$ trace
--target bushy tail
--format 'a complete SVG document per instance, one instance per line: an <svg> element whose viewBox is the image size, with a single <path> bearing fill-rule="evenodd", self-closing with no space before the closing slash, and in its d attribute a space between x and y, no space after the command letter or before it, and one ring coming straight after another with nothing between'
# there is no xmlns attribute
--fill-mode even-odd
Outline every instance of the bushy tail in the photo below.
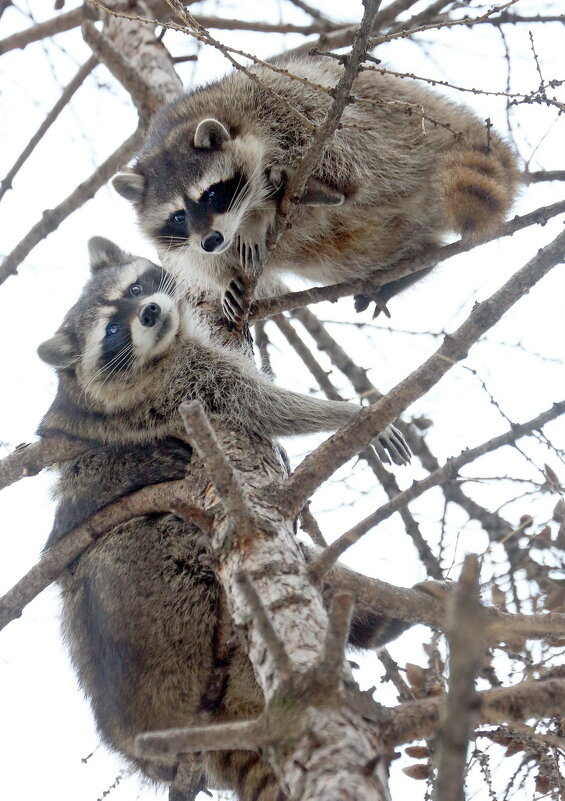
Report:
<svg viewBox="0 0 565 801"><path fill-rule="evenodd" d="M493 135L492 141L488 143L478 141L474 143L467 141L453 147L443 158L439 172L439 187L449 228L465 236L485 236L495 232L508 214L516 194L518 182L518 170L515 158L510 148L502 141Z"/></svg>
<svg viewBox="0 0 565 801"><path fill-rule="evenodd" d="M222 751L206 753L205 760L206 769L213 786L232 790L240 801L286 801L286 796L279 787L278 781L267 763L260 758L258 754L250 751Z"/></svg>

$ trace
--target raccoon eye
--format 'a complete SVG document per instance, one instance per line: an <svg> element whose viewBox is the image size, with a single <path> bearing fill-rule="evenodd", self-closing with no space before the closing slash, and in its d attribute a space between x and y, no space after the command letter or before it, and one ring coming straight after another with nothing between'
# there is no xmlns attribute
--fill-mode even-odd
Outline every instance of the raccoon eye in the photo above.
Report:
<svg viewBox="0 0 565 801"><path fill-rule="evenodd" d="M175 212L172 217L174 223L181 224L185 223L186 217L186 213L184 210L180 210L176 212Z"/></svg>
<svg viewBox="0 0 565 801"><path fill-rule="evenodd" d="M120 327L119 323L118 323L114 321L114 322L109 323L106 328L106 336L111 336L115 335L120 331Z"/></svg>
<svg viewBox="0 0 565 801"><path fill-rule="evenodd" d="M130 286L129 291L132 296L139 296L142 292L142 286L139 284L135 284Z"/></svg>

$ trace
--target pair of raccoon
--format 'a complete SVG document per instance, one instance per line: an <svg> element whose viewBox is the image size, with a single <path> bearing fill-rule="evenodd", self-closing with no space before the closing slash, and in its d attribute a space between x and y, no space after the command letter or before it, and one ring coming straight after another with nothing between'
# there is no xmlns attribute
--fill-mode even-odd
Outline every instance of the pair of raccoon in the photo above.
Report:
<svg viewBox="0 0 565 801"><path fill-rule="evenodd" d="M289 106L318 126L332 103L331 91L341 77L343 68L335 59L287 54L275 58L267 65L250 67L259 84L239 71L186 95L162 108L152 121L145 144L133 168L114 177L114 188L134 205L142 231L153 241L165 266L184 280L220 295L225 316L234 322L242 318L247 307L246 276L261 273L256 292L263 297L280 291L279 277L286 272L322 284L352 281L388 267L439 241L449 230L479 239L495 232L512 205L518 181L517 161L510 147L471 111L410 80L363 69L353 83L352 97L307 186L292 224L269 255L268 246L286 184L313 135L289 110ZM388 299L430 271L426 270L386 284L376 293L377 309L385 308ZM356 296L359 311L369 305L369 298Z"/></svg>
<svg viewBox="0 0 565 801"><path fill-rule="evenodd" d="M145 486L183 478L192 453L184 435L178 407L183 400L200 399L210 417L266 437L331 429L349 420L359 410L355 404L316 399L276 387L238 350L219 344L166 270L144 259L131 256L104 238L90 240L92 276L56 334L38 348L40 357L58 370L58 391L37 432L45 438L61 434L86 440L88 451L61 465L56 493L58 504L49 546L105 506ZM222 590L202 555L208 553L208 536L169 513L137 517L113 529L70 566L60 580L62 595L62 629L81 685L90 701L102 740L154 780L171 782L177 769L176 760L142 761L134 755L134 737L141 732L197 724L202 713L214 721L253 718L260 713L263 701L244 647L236 645L223 669L228 677L212 703L208 691L215 669L215 641ZM202 757L207 785L234 790L241 801L282 801L284 797L267 763L251 752L210 752ZM333 585L350 588L357 600L350 636L351 646L378 648L410 624L376 614L371 608L371 580L339 566L325 579L324 600L330 602ZM401 436L392 430L381 441L397 462L409 457ZM428 583L416 586L430 592Z"/></svg>

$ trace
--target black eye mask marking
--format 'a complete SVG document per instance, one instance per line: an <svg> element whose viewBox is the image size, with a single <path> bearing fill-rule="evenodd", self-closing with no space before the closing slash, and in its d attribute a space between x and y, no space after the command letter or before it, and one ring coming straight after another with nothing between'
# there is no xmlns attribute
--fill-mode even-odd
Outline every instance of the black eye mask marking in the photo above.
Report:
<svg viewBox="0 0 565 801"><path fill-rule="evenodd" d="M239 196L246 185L246 181L241 173L236 173L231 179L217 183L209 187L202 195L198 203L208 208L215 214L223 214L231 207Z"/></svg>
<svg viewBox="0 0 565 801"><path fill-rule="evenodd" d="M123 371L129 367L132 361L133 356L133 352L128 320L123 313L109 319L106 327L105 334L102 344L102 351L100 359L100 366L105 369L105 374L112 374Z"/></svg>
<svg viewBox="0 0 565 801"><path fill-rule="evenodd" d="M180 209L171 214L158 233L160 237L167 237L173 239L187 239L190 233L188 225L186 210Z"/></svg>

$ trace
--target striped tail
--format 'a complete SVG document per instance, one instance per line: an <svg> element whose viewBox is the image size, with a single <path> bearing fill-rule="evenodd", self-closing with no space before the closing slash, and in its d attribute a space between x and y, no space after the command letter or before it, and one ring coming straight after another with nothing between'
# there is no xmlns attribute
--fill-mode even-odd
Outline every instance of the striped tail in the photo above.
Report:
<svg viewBox="0 0 565 801"><path fill-rule="evenodd" d="M287 797L280 788L277 780L269 765L255 753L251 751L220 751L207 753L204 758L206 768L211 785L220 789L229 789L235 792L239 801L286 801Z"/></svg>
<svg viewBox="0 0 565 801"><path fill-rule="evenodd" d="M465 236L486 236L495 232L508 214L515 196L518 183L518 171L516 161L510 148L493 134L492 141L488 144L481 142L472 143L467 141L455 146L447 152L439 167L438 175L440 192L449 228Z"/></svg>

